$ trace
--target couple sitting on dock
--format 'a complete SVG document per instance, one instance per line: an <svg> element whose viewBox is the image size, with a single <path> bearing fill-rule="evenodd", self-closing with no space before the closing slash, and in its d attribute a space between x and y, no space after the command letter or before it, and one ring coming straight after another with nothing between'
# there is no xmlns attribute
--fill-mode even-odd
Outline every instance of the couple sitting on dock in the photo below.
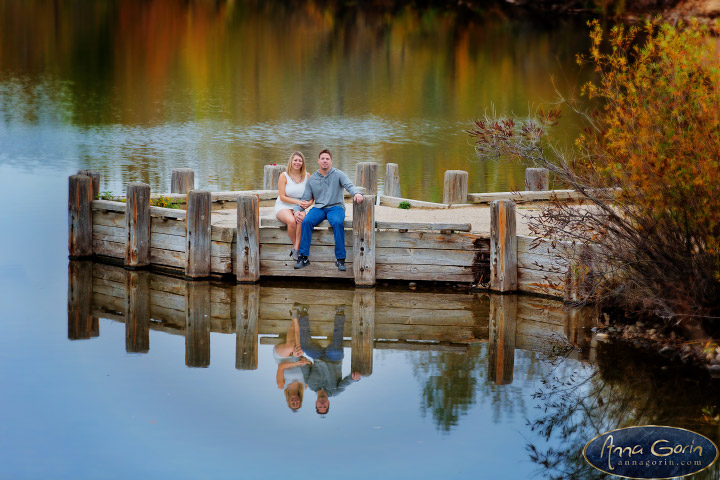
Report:
<svg viewBox="0 0 720 480"><path fill-rule="evenodd" d="M290 157L286 171L280 175L278 186L279 193L274 210L277 218L287 225L290 239L293 245L290 255L296 260L295 269L302 268L310 264L308 257L314 227L327 219L331 226L334 234L336 265L339 271L346 271L345 261L346 257L344 224L345 210L343 188L352 195L355 202L360 204L363 200L363 196L344 172L332 167L332 153L327 149L323 149L318 156L319 169L312 175L306 172L305 156L296 150Z"/></svg>
<svg viewBox="0 0 720 480"><path fill-rule="evenodd" d="M301 407L305 389L309 387L317 394L315 405L317 414L323 415L329 413L330 397L335 396L344 391L347 386L360 380L360 373L354 372L344 378L342 377L343 343L343 332L346 320L344 307L340 306L336 308L332 338L329 345L324 347L311 337L308 311L306 306L297 305L291 310L292 322L288 329L285 342L274 346L273 355L278 365L276 379L278 388L283 389L288 407L295 412ZM306 358L305 353L313 360Z"/></svg>

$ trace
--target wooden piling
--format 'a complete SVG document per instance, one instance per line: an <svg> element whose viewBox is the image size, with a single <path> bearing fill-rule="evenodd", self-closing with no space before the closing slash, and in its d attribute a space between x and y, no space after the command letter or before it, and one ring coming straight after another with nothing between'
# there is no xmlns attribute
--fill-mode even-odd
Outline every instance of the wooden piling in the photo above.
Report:
<svg viewBox="0 0 720 480"><path fill-rule="evenodd" d="M443 203L448 205L457 204L464 204L468 202L468 172L459 170L446 170L444 178L444 188Z"/></svg>
<svg viewBox="0 0 720 480"><path fill-rule="evenodd" d="M93 265L93 263L88 261L71 261L68 266L68 339L72 340L89 339L99 335L99 319L92 316Z"/></svg>
<svg viewBox="0 0 720 480"><path fill-rule="evenodd" d="M359 286L370 286L375 285L376 281L375 234L375 195L365 195L363 200L360 204L353 202L353 269L355 284Z"/></svg>
<svg viewBox="0 0 720 480"><path fill-rule="evenodd" d="M545 191L549 190L549 170L545 168L526 168L525 173L525 191Z"/></svg>
<svg viewBox="0 0 720 480"><path fill-rule="evenodd" d="M99 172L87 169L81 169L83 170L78 170L77 175L84 175L92 178L92 185L93 199L98 199L100 192L100 182L101 176Z"/></svg>
<svg viewBox="0 0 720 480"><path fill-rule="evenodd" d="M194 189L194 179L195 173L193 169L187 168L181 168L177 169L173 169L171 179L171 193L185 194Z"/></svg>
<svg viewBox="0 0 720 480"><path fill-rule="evenodd" d="M367 194L370 195L377 195L378 169L378 164L375 162L361 162L356 165L355 186L364 187Z"/></svg>
<svg viewBox="0 0 720 480"><path fill-rule="evenodd" d="M359 373L363 376L371 376L373 368L373 357L375 314L375 289L356 289L354 293L353 304L352 334L351 347L351 373Z"/></svg>
<svg viewBox="0 0 720 480"><path fill-rule="evenodd" d="M131 353L147 353L149 350L149 329L151 316L150 313L150 273L142 271L125 271L125 314L126 352Z"/></svg>
<svg viewBox="0 0 720 480"><path fill-rule="evenodd" d="M84 175L69 176L68 214L68 241L69 257L76 258L90 256L93 254L92 230L92 179Z"/></svg>
<svg viewBox="0 0 720 480"><path fill-rule="evenodd" d="M401 192L399 176L399 169L398 164L392 163L386 164L385 187L385 195L393 197L401 197Z"/></svg>
<svg viewBox="0 0 720 480"><path fill-rule="evenodd" d="M501 385L511 384L513 380L515 340L517 329L517 295L491 295L490 302L489 340L488 355L488 381Z"/></svg>
<svg viewBox="0 0 720 480"><path fill-rule="evenodd" d="M253 283L258 281L260 276L259 231L259 198L255 195L242 194L237 197L237 246L235 268L236 277L238 282L243 283Z"/></svg>
<svg viewBox="0 0 720 480"><path fill-rule="evenodd" d="M563 296L565 302L576 304L582 304L589 300L595 282L595 278L592 270L593 260L593 251L591 246L585 245L579 245L573 253L566 275Z"/></svg>
<svg viewBox="0 0 720 480"><path fill-rule="evenodd" d="M238 285L236 288L236 363L235 368L241 370L255 370L258 366L258 331L259 317L260 289L259 285Z"/></svg>
<svg viewBox="0 0 720 480"><path fill-rule="evenodd" d="M490 274L491 278L490 289L499 292L505 292L516 291L518 283L517 270L517 243L515 203L508 200L498 200L491 203L490 262Z"/></svg>
<svg viewBox="0 0 720 480"><path fill-rule="evenodd" d="M210 277L211 247L211 192L201 190L191 190L187 196L187 214L186 247L185 276L192 278Z"/></svg>
<svg viewBox="0 0 720 480"><path fill-rule="evenodd" d="M150 264L150 231L151 227L150 208L150 186L143 183L130 183L127 187L127 193L125 223L126 231L125 266L129 268L138 268L146 266Z"/></svg>
<svg viewBox="0 0 720 480"><path fill-rule="evenodd" d="M210 363L210 317L211 313L210 302L210 284L206 281L186 282L186 293L185 297L186 307L186 355L185 362L188 367L208 367Z"/></svg>
<svg viewBox="0 0 720 480"><path fill-rule="evenodd" d="M278 190L278 184L281 173L286 171L286 166L282 165L264 165L263 186L263 190Z"/></svg>

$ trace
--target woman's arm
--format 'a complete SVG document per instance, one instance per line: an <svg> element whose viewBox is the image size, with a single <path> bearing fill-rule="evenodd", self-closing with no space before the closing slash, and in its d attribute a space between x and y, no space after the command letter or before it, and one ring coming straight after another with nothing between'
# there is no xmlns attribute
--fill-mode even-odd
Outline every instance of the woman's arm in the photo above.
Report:
<svg viewBox="0 0 720 480"><path fill-rule="evenodd" d="M293 204L299 204L300 202L298 199L287 196L286 193L287 178L286 175L281 174L279 178L278 185L279 197L281 201L286 203Z"/></svg>

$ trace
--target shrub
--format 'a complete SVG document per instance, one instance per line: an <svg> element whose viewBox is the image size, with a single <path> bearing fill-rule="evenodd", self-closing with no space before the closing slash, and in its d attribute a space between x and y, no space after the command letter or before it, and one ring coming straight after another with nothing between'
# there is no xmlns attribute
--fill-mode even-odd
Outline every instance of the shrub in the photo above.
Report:
<svg viewBox="0 0 720 480"><path fill-rule="evenodd" d="M410 202L406 201L402 201L398 204L398 208L403 209L410 209L411 207L411 206Z"/></svg>

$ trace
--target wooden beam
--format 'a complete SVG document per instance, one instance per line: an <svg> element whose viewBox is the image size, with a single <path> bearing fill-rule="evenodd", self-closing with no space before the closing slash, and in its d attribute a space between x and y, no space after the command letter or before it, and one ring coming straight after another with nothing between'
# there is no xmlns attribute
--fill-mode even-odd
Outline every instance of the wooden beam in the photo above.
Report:
<svg viewBox="0 0 720 480"><path fill-rule="evenodd" d="M496 201L491 204L491 237L490 244L491 250L490 255L491 283L490 288L495 291L504 292L516 291L518 286L517 273L517 245L515 204L510 201Z"/></svg>
<svg viewBox="0 0 720 480"><path fill-rule="evenodd" d="M150 264L150 229L151 225L150 214L150 186L143 183L130 183L127 187L126 232L125 259L125 266L131 268L143 267Z"/></svg>
<svg viewBox="0 0 720 480"><path fill-rule="evenodd" d="M265 165L263 171L263 190L278 190L278 184L281 173L285 172L287 167L283 165L278 165L275 164L271 165Z"/></svg>
<svg viewBox="0 0 720 480"><path fill-rule="evenodd" d="M370 286L375 285L376 277L375 232L375 195L364 195L364 200L360 203L353 203L353 268L355 285Z"/></svg>
<svg viewBox="0 0 720 480"><path fill-rule="evenodd" d="M386 171L384 188L384 192L385 196L392 197L401 197L401 190L399 176L399 169L398 164L394 163L386 163ZM381 203L382 201L382 195L381 197Z"/></svg>
<svg viewBox="0 0 720 480"><path fill-rule="evenodd" d="M368 376L372 374L373 366L373 353L375 317L375 289L356 289L354 294L353 305L352 334L351 367L351 373L358 373L363 376Z"/></svg>
<svg viewBox="0 0 720 480"><path fill-rule="evenodd" d="M362 187L366 190L362 195L377 195L378 171L378 164L375 162L359 162L356 165L355 186Z"/></svg>
<svg viewBox="0 0 720 480"><path fill-rule="evenodd" d="M468 172L459 170L446 170L444 180L443 203L448 205L455 204L463 204L468 203Z"/></svg>
<svg viewBox="0 0 720 480"><path fill-rule="evenodd" d="M206 281L187 282L185 298L186 304L185 309L186 327L186 351L185 362L188 367L208 367L210 363L210 317L211 313L210 304L210 284Z"/></svg>
<svg viewBox="0 0 720 480"><path fill-rule="evenodd" d="M526 191L549 191L549 170L546 168L526 168L525 173L525 187Z"/></svg>
<svg viewBox="0 0 720 480"><path fill-rule="evenodd" d="M186 194L195 188L194 183L195 173L193 169L187 168L180 168L176 169L173 169L171 175L171 193Z"/></svg>
<svg viewBox="0 0 720 480"><path fill-rule="evenodd" d="M185 251L186 255L185 268L185 276L192 278L201 278L209 276L211 271L211 195L209 191L193 190L188 193L187 227L185 239Z"/></svg>
<svg viewBox="0 0 720 480"><path fill-rule="evenodd" d="M236 285L236 363L235 368L241 370L255 370L258 366L258 331L259 317L260 289L259 285Z"/></svg>
<svg viewBox="0 0 720 480"><path fill-rule="evenodd" d="M68 207L68 248L70 257L75 258L91 256L93 252L92 225L92 213L91 206L93 201L92 196L93 192L92 181L90 177L82 175L69 176Z"/></svg>
<svg viewBox="0 0 720 480"><path fill-rule="evenodd" d="M125 271L125 327L126 351L129 353L147 353L149 350L149 328L151 315L150 310L150 273L141 271Z"/></svg>
<svg viewBox="0 0 720 480"><path fill-rule="evenodd" d="M514 353L516 340L517 320L517 295L490 295L490 314L488 364L488 381L501 385L511 384L513 380L514 360Z"/></svg>
<svg viewBox="0 0 720 480"><path fill-rule="evenodd" d="M259 225L259 201L257 195L242 195L237 196L237 243L235 267L235 272L238 283L253 283L258 281L260 277Z"/></svg>

